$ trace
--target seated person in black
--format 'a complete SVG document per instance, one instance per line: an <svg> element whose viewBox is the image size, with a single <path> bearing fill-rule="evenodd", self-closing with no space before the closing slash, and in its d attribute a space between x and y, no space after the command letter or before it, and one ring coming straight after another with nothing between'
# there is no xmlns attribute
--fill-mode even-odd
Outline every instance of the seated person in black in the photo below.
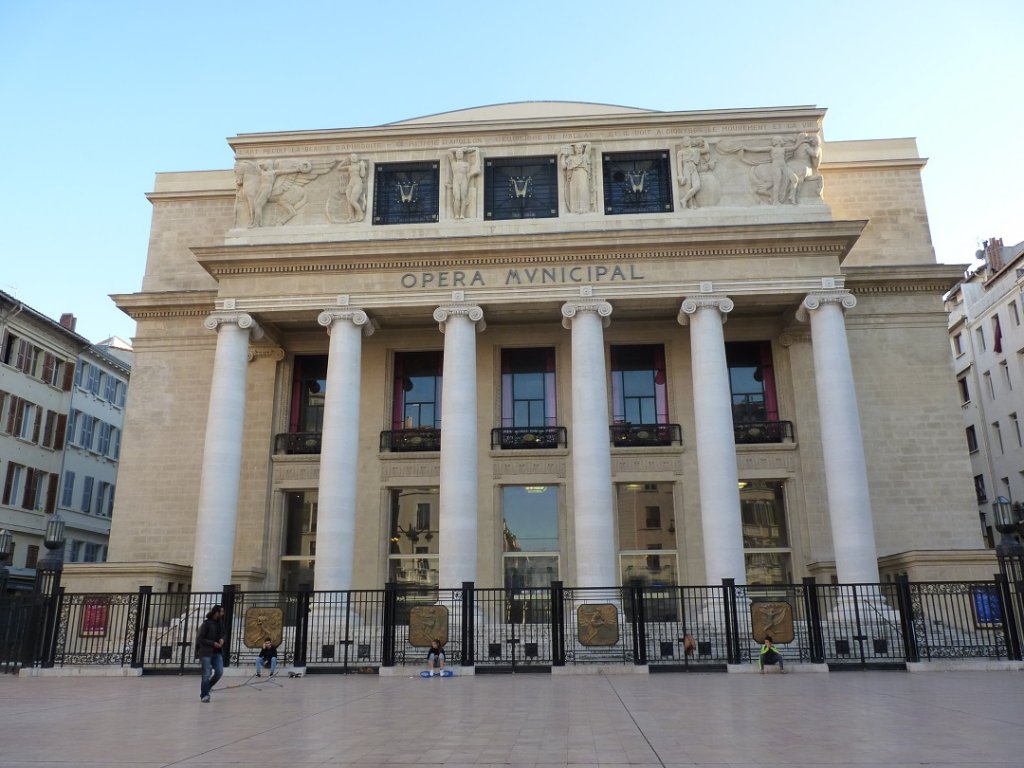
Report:
<svg viewBox="0 0 1024 768"><path fill-rule="evenodd" d="M445 652L438 639L433 639L427 654L427 659L428 669L433 677L439 674L439 670L443 670L445 665ZM434 669L436 664L439 669Z"/></svg>
<svg viewBox="0 0 1024 768"><path fill-rule="evenodd" d="M258 659L256 661L256 677L261 676L262 669L269 669L270 676L276 675L277 657L277 651L270 638L266 638L263 643Z"/></svg>

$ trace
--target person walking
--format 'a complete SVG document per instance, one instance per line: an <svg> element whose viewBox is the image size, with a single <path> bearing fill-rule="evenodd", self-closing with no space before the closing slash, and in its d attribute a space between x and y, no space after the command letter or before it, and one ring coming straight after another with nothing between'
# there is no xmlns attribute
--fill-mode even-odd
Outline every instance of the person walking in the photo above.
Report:
<svg viewBox="0 0 1024 768"><path fill-rule="evenodd" d="M197 636L196 651L202 666L201 695L201 702L210 703L210 691L223 675L224 667L224 647L226 639L226 631L223 621L224 611L221 605L215 605L206 615L206 619L201 625Z"/></svg>

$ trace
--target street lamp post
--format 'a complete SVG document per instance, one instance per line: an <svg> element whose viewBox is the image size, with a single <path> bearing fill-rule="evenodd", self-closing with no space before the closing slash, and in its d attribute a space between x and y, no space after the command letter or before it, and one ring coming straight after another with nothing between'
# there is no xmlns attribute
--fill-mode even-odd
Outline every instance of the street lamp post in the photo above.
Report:
<svg viewBox="0 0 1024 768"><path fill-rule="evenodd" d="M44 606L43 634L38 659L44 667L51 667L54 661L59 622L60 590L63 568L65 537L65 523L58 512L52 515L47 524L43 543L48 552L37 564L34 591Z"/></svg>
<svg viewBox="0 0 1024 768"><path fill-rule="evenodd" d="M992 505L994 517L995 528L1001 535L1001 539L995 549L1001 571L1013 582L1021 580L1024 561L1024 546L1020 538L1024 530L1024 522L1019 504L1012 504L1005 496L999 496Z"/></svg>

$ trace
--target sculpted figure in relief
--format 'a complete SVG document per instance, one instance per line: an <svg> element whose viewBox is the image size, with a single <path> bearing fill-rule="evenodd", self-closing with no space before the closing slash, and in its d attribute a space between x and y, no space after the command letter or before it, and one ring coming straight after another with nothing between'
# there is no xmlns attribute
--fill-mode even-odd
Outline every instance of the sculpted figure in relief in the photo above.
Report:
<svg viewBox="0 0 1024 768"><path fill-rule="evenodd" d="M817 135L801 133L792 145L788 145L781 136L773 136L767 146L749 146L726 141L720 142L717 148L719 152L734 154L743 162L751 166L750 176L754 191L761 201L776 205L784 203L795 204L799 202L798 196L803 184L809 181L814 185L816 196L821 197L821 177L818 171L821 153L820 143Z"/></svg>
<svg viewBox="0 0 1024 768"><path fill-rule="evenodd" d="M302 188L311 181L334 167L336 161L316 161L284 159L268 159L256 161L244 160L237 163L235 169L237 196L236 204L243 200L247 209L247 227L263 227L265 210L267 204L276 204L280 210L275 223L280 225L291 219L306 202L306 195Z"/></svg>
<svg viewBox="0 0 1024 768"><path fill-rule="evenodd" d="M821 198L823 191L823 179L818 171L822 152L819 138L817 134L800 133L797 139L789 165L797 174L797 196L806 187L812 189L815 197Z"/></svg>
<svg viewBox="0 0 1024 768"><path fill-rule="evenodd" d="M475 179L480 173L479 152L478 148L458 148L448 152L450 173L450 200L452 217L456 219L464 219L471 215Z"/></svg>
<svg viewBox="0 0 1024 768"><path fill-rule="evenodd" d="M696 208L703 203L713 204L718 201L716 193L713 200L708 200L709 194L699 195L706 186L702 181L702 174L706 176L714 170L716 162L711 156L710 148L707 141L701 137L692 137L686 136L678 150L679 176L679 182L682 194L682 207L687 208ZM718 192L716 183L714 192Z"/></svg>
<svg viewBox="0 0 1024 768"><path fill-rule="evenodd" d="M593 208L593 196L592 173L590 153L590 143L582 142L563 147L560 160L565 180L565 187L566 207L568 212L577 214L591 212Z"/></svg>
<svg viewBox="0 0 1024 768"><path fill-rule="evenodd" d="M329 220L335 223L347 223L363 221L366 210L365 206L367 167L368 163L352 153L347 160L341 161L338 165L340 180L339 186L327 201L327 215Z"/></svg>

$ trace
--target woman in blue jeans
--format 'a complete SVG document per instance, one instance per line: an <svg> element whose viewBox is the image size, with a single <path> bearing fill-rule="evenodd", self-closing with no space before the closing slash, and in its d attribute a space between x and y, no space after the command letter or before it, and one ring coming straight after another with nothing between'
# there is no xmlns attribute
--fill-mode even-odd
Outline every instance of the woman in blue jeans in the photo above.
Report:
<svg viewBox="0 0 1024 768"><path fill-rule="evenodd" d="M222 677L224 668L223 652L226 634L223 622L224 611L220 605L215 605L206 615L206 619L200 627L197 639L197 651L202 667L201 700L204 704L210 702L210 692L212 688Z"/></svg>

